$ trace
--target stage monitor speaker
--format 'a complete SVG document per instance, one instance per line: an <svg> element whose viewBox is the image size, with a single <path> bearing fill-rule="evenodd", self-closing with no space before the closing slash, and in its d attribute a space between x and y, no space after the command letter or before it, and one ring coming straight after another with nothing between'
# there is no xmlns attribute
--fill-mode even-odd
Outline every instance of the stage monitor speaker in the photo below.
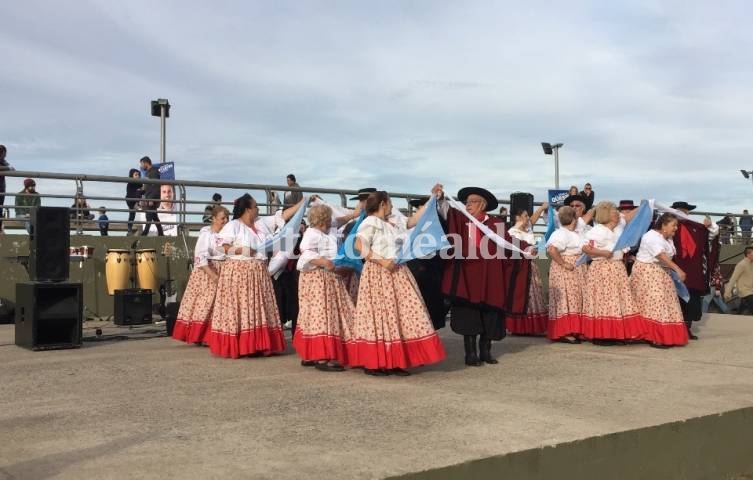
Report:
<svg viewBox="0 0 753 480"><path fill-rule="evenodd" d="M53 283L31 282L16 283L15 332L15 341L16 345L33 350L49 350L82 347L82 325L83 295L82 284L65 282Z"/></svg>
<svg viewBox="0 0 753 480"><path fill-rule="evenodd" d="M511 224L515 224L515 212L521 208L525 208L529 215L532 215L534 210L533 205L534 201L534 197L532 194L524 192L513 192L510 196L510 205L509 216Z"/></svg>
<svg viewBox="0 0 753 480"><path fill-rule="evenodd" d="M152 323L152 290L146 289L126 289L122 290L115 290L114 295L114 323L121 326L128 325L140 325Z"/></svg>
<svg viewBox="0 0 753 480"><path fill-rule="evenodd" d="M70 209L61 207L39 207L31 211L31 225L29 267L29 276L31 281L56 282L63 282L68 280L69 275L70 219Z"/></svg>

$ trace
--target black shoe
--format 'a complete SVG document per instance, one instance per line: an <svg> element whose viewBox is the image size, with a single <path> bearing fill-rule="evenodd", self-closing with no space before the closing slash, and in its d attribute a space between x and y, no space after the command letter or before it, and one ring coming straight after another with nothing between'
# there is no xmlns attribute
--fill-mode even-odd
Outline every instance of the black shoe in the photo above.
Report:
<svg viewBox="0 0 753 480"><path fill-rule="evenodd" d="M500 363L490 354L492 340L484 335L481 335L479 345L480 356L480 360L488 364L496 364Z"/></svg>
<svg viewBox="0 0 753 480"><path fill-rule="evenodd" d="M364 368L364 373L368 375L375 376L386 376L389 374L388 373L381 369L372 369Z"/></svg>
<svg viewBox="0 0 753 480"><path fill-rule="evenodd" d="M573 344L581 344L581 340L579 338L572 336L566 336L561 338L557 340L562 343Z"/></svg>
<svg viewBox="0 0 753 480"><path fill-rule="evenodd" d="M320 371L327 372L340 372L344 371L344 367L341 364L323 362L319 362L315 364L315 368Z"/></svg>
<svg viewBox="0 0 753 480"><path fill-rule="evenodd" d="M690 332L688 332L689 339L694 340L698 340L699 337L696 335Z"/></svg>
<svg viewBox="0 0 753 480"><path fill-rule="evenodd" d="M411 374L411 373L403 369L399 368L394 368L390 370L389 369L389 373L393 375L399 376L403 376L403 377L412 375Z"/></svg>
<svg viewBox="0 0 753 480"><path fill-rule="evenodd" d="M650 346L654 348L661 349L668 349L672 347L670 345L666 345L653 343L649 343Z"/></svg>
<svg viewBox="0 0 753 480"><path fill-rule="evenodd" d="M612 340L600 339L594 339L590 342L595 345L600 346L612 346L616 345L616 341Z"/></svg>
<svg viewBox="0 0 753 480"><path fill-rule="evenodd" d="M303 360L299 363L301 363L301 366L308 367L312 367L316 365L316 362L312 361L307 361Z"/></svg>
<svg viewBox="0 0 753 480"><path fill-rule="evenodd" d="M465 364L469 366L480 366L484 364L480 360L476 351L476 339L475 335L465 335L464 338L465 360Z"/></svg>

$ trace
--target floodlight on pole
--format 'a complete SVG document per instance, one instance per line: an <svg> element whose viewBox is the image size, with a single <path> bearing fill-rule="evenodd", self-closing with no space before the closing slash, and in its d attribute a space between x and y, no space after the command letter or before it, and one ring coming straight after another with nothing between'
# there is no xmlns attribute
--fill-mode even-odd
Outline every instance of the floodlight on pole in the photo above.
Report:
<svg viewBox="0 0 753 480"><path fill-rule="evenodd" d="M166 159L166 118L169 118L170 106L169 101L166 99L151 100L151 116L160 117L161 121L160 136L160 155L161 163L165 163Z"/></svg>
<svg viewBox="0 0 753 480"><path fill-rule="evenodd" d="M562 143L556 143L552 144L547 142L541 142L543 150L546 155L554 155L555 165L555 189L559 189L559 163L558 152L560 148L565 145Z"/></svg>
<svg viewBox="0 0 753 480"><path fill-rule="evenodd" d="M743 169L740 170L740 171L742 175L743 175L745 179L749 179L751 175L752 173L753 175L753 171L747 171Z"/></svg>

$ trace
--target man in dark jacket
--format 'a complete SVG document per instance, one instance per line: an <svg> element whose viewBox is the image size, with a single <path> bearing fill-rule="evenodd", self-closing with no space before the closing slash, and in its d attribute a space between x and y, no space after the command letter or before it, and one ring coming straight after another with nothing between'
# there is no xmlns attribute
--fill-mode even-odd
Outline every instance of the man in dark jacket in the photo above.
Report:
<svg viewBox="0 0 753 480"><path fill-rule="evenodd" d="M145 205L144 205L146 221L142 235L146 236L150 229L152 221L154 222L160 237L164 235L161 223L157 213L157 208L160 202L160 184L156 183L146 183L144 186L144 191ZM160 180L159 168L153 165L151 160L147 155L140 160L141 169L147 172L146 179Z"/></svg>

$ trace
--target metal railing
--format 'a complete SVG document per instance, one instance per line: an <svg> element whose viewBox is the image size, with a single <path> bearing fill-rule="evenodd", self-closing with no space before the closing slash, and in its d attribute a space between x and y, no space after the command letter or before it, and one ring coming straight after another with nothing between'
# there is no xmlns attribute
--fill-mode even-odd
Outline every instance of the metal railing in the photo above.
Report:
<svg viewBox="0 0 753 480"><path fill-rule="evenodd" d="M342 207L348 207L349 198L358 194L357 190L310 187L292 187L278 185L232 182L220 182L134 178L123 176L113 176L30 171L3 171L2 175L13 178L28 178L53 181L59 191L61 185L70 185L72 194L38 194L44 206L71 206L77 197L82 197L90 201L107 202L106 212L122 213L127 217L130 212L146 212L140 208L122 208L125 201L138 202L145 199L103 194L90 195L92 191L99 192L112 189L113 184L123 186L130 183L145 185L171 185L178 195L173 199L174 209L170 212L176 216L176 221L160 221L164 225L177 225L188 234L197 231L205 225L201 220L205 210L194 209L197 205L204 206L212 203L210 194L198 200L188 197L189 189L196 199L203 188L223 192L262 192L260 196L254 195L260 207L270 215L282 205L274 200L278 193L297 191L324 196L334 196ZM5 210L16 209L16 217L8 215L3 219L9 229L23 229L24 218L17 217L19 211L27 210L31 207L8 205L9 199L29 195L22 192L6 192ZM72 225L80 235L86 230L97 230L97 219L87 220L83 218L83 208L73 208ZM426 193L389 192L391 197L405 202L404 206L395 204L408 213L414 211L408 201L423 197ZM109 224L117 232L125 231L128 219L108 219ZM738 231L729 236L729 244L745 244L751 242ZM723 217L727 215L734 218L742 215L701 211L690 213L697 216ZM547 227L540 222L535 225L534 233L541 235ZM99 206L90 205L88 209L90 214L97 211ZM232 211L232 201L220 203ZM499 199L500 205L509 206L510 201ZM144 224L140 218L137 223ZM536 207L542 203L536 202Z"/></svg>

